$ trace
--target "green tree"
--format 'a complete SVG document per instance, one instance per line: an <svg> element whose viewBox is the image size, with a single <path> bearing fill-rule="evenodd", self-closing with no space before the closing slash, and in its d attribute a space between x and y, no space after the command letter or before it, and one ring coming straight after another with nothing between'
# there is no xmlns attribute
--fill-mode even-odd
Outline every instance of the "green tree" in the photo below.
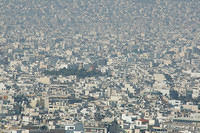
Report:
<svg viewBox="0 0 200 133"><path fill-rule="evenodd" d="M109 132L112 133L125 133L125 132L120 126L115 119L111 124L109 128Z"/></svg>

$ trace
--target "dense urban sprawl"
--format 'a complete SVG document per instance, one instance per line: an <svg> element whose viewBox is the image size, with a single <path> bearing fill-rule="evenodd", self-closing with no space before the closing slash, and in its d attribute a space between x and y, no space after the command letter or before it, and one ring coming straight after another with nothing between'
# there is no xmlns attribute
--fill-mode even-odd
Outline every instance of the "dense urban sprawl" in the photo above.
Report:
<svg viewBox="0 0 200 133"><path fill-rule="evenodd" d="M0 1L0 133L57 133L96 133L120 133L168 133L196 133L200 132L200 10L200 0L195 0L91 0L56 0L52 1L48 0L44 1L40 0L32 1L16 0Z"/></svg>

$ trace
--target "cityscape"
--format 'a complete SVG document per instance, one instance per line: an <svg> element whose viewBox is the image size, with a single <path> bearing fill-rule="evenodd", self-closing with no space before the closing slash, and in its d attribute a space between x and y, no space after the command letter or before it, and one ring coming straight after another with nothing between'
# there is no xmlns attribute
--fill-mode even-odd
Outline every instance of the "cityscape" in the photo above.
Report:
<svg viewBox="0 0 200 133"><path fill-rule="evenodd" d="M52 0L0 0L0 133L200 133L200 0Z"/></svg>

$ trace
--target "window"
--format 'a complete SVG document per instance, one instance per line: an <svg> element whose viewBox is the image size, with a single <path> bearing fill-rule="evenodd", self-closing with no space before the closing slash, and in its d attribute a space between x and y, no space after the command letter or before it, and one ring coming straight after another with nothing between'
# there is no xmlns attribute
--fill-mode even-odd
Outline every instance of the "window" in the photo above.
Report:
<svg viewBox="0 0 200 133"><path fill-rule="evenodd" d="M69 126L69 130L74 130L76 128L72 126L70 128Z"/></svg>
<svg viewBox="0 0 200 133"><path fill-rule="evenodd" d="M75 130L75 126L65 126L65 130Z"/></svg>

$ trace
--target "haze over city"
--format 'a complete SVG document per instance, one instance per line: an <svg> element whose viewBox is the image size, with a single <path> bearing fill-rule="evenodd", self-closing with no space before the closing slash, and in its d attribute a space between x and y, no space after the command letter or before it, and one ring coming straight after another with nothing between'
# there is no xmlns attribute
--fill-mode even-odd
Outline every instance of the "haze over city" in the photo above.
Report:
<svg viewBox="0 0 200 133"><path fill-rule="evenodd" d="M0 133L200 133L200 0L194 0L75 0L0 0Z"/></svg>

